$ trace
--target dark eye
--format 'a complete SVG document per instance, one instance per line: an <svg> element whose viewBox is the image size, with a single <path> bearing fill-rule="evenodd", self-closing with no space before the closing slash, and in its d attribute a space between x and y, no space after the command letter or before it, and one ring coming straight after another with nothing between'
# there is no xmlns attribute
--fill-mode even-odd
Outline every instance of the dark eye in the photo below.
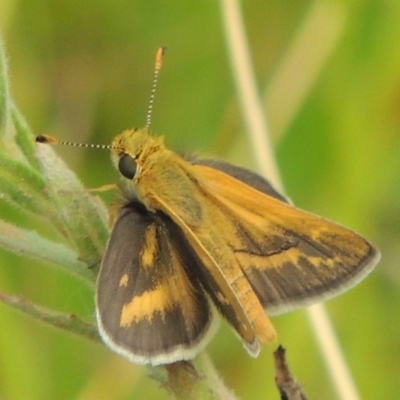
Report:
<svg viewBox="0 0 400 400"><path fill-rule="evenodd" d="M121 174L125 177L129 179L133 179L137 171L137 164L135 160L130 156L128 154L124 154L119 158L118 168Z"/></svg>

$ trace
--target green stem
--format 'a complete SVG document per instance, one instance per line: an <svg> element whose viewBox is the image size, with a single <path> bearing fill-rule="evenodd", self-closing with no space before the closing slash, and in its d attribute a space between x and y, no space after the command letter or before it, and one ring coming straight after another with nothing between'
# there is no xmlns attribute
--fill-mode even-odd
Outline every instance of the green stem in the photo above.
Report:
<svg viewBox="0 0 400 400"><path fill-rule="evenodd" d="M211 362L205 353L202 353L193 360L189 362L185 361L178 362L164 366L167 373L167 380L164 385L170 393L174 395L176 399L180 399L195 400L199 399L208 400L236 400L235 396L224 384L221 378L220 378Z"/></svg>

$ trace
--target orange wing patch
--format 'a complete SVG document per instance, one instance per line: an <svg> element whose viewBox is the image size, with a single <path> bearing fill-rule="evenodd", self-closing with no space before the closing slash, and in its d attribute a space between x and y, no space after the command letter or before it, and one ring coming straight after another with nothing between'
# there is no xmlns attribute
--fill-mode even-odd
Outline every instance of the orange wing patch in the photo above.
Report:
<svg viewBox="0 0 400 400"><path fill-rule="evenodd" d="M129 278L128 274L123 274L120 280L119 285L121 287L127 287L127 286L129 282Z"/></svg>
<svg viewBox="0 0 400 400"><path fill-rule="evenodd" d="M359 235L348 229L319 217L296 208L264 194L220 171L204 166L196 166L204 177L203 185L210 197L209 202L214 204L214 211L211 215L212 223L223 232L230 232L224 237L229 247L234 253L240 266L264 307L273 315L330 298L341 293L357 283L369 273L379 260L379 255L372 245Z"/></svg>

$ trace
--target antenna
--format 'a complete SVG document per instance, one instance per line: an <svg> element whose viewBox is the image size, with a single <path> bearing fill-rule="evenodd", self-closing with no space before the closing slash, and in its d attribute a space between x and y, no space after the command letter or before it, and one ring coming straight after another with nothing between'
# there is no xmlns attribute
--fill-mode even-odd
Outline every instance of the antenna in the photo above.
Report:
<svg viewBox="0 0 400 400"><path fill-rule="evenodd" d="M146 118L146 122L145 129L149 128L151 122L151 118L154 101L155 94L159 73L161 68L166 47L161 47L157 50L156 55L155 66L154 70L153 81L150 96ZM77 143L65 141L60 140L52 136L48 135L40 135L35 138L36 142L40 143L55 144L71 146L78 147L98 149L118 149L119 147L117 146L101 144L89 144Z"/></svg>
<svg viewBox="0 0 400 400"><path fill-rule="evenodd" d="M115 149L119 148L117 146L101 144L91 144L77 143L65 141L60 140L52 136L48 135L40 135L35 138L35 142L42 143L55 144L86 148L101 149Z"/></svg>
<svg viewBox="0 0 400 400"><path fill-rule="evenodd" d="M167 47L161 47L157 50L156 54L155 67L154 71L153 80L150 96L147 113L146 118L146 123L145 127L147 130L150 126L153 106L154 103L155 93L157 85L159 73L162 66L163 59L166 48Z"/></svg>

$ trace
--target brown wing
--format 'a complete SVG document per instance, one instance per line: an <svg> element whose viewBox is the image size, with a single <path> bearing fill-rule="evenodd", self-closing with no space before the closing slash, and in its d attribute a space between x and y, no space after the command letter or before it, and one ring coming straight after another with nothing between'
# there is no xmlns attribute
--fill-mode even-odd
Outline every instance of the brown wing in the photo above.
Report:
<svg viewBox="0 0 400 400"><path fill-rule="evenodd" d="M191 269L196 270L197 261L182 242L181 235L171 220L161 213L150 213L139 203L132 202L122 209L113 228L103 260L97 284L97 316L100 332L103 339L112 349L136 363L154 365L192 358L206 345L214 331L213 326L213 314L207 297L193 273Z"/></svg>
<svg viewBox="0 0 400 400"><path fill-rule="evenodd" d="M215 218L210 218L217 205L197 187L192 187L196 192L196 205L201 218L195 218L189 219L188 212L184 212L163 201L160 197L154 194L153 199L159 210L163 210L174 221L181 231L189 249L199 261L195 267L197 278L214 302L220 312L241 337L246 348L250 355L257 356L260 349L260 343L271 343L276 337L275 331L261 304L239 264L237 259L225 239L226 230L220 229L223 225L223 217L216 223Z"/></svg>
<svg viewBox="0 0 400 400"><path fill-rule="evenodd" d="M380 256L376 249L362 237L346 228L291 206L247 185L223 172L210 167L197 165L195 168L204 176L203 186L209 202L214 204L214 212L211 216L212 222L222 233L226 242L235 255L243 271L263 305L270 314L277 314L333 297L355 285L371 271L378 261Z"/></svg>

